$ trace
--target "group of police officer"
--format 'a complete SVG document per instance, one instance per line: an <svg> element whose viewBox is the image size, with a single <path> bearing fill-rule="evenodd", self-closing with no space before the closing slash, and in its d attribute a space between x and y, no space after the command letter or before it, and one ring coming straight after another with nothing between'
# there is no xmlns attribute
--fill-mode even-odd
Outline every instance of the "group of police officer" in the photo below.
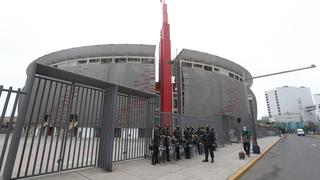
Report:
<svg viewBox="0 0 320 180"><path fill-rule="evenodd" d="M186 160L191 158L190 146L195 145L197 148L199 154L202 154L202 144L204 148L205 158L202 162L208 162L208 157L210 152L211 159L211 163L215 162L214 161L214 154L213 152L217 146L216 141L216 135L213 128L210 129L208 125L205 127L199 127L197 130L192 127L187 127L182 131L179 126L176 126L174 130L172 136L168 125L163 127L159 126L155 126L154 131L154 136L150 148L152 151L152 165L156 165L159 161L159 154L160 150L158 149L162 149L165 151L166 159L169 163L170 161L169 153L171 144L173 144L175 148L176 158L177 161L181 159L180 154L180 146L184 146L184 152ZM163 148L159 147L162 146Z"/></svg>

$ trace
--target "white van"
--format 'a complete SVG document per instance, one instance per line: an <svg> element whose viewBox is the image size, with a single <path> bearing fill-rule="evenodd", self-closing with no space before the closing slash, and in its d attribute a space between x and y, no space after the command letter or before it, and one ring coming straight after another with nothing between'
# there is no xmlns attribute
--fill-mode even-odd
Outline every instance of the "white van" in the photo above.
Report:
<svg viewBox="0 0 320 180"><path fill-rule="evenodd" d="M300 136L305 136L305 134L303 129L297 129L297 135Z"/></svg>

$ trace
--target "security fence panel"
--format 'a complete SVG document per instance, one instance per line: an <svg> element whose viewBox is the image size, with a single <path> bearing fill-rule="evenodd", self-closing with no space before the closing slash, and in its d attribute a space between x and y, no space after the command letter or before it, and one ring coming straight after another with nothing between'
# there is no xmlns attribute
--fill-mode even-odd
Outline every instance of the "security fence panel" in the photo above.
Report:
<svg viewBox="0 0 320 180"><path fill-rule="evenodd" d="M20 99L24 97L25 93L20 90L22 89L14 90L11 86L8 90L2 86L0 86L0 154L0 174L2 174L3 173L5 160L8 154L9 145L10 145L16 121L17 111L18 104Z"/></svg>
<svg viewBox="0 0 320 180"><path fill-rule="evenodd" d="M277 127L267 126L258 126L260 125L256 126L257 133L257 137L260 138L266 137L269 136L279 136L280 132L280 131Z"/></svg>
<svg viewBox="0 0 320 180"><path fill-rule="evenodd" d="M3 180L16 179L36 176L92 166L97 166L112 171L112 162L144 157L149 153L148 145L151 141L151 135L154 119L154 112L159 106L154 104L159 99L157 95L136 90L83 76L36 63L31 66L24 91L0 88L0 106L1 110L0 123L0 148L1 152L0 161L0 172L3 172Z"/></svg>
<svg viewBox="0 0 320 180"><path fill-rule="evenodd" d="M68 82L50 79L46 77L36 76L34 82L30 100L28 105L28 109L23 124L23 130L17 153L13 171L13 178L20 178L57 172L70 169L94 166L96 162L96 155L97 143L99 139L98 134L101 108L102 90Z"/></svg>
<svg viewBox="0 0 320 180"><path fill-rule="evenodd" d="M147 147L151 141L151 134L153 126L153 117L154 107L153 102L154 101L134 96L123 94L118 94L117 99L117 111L116 109L117 117L115 120L113 159L114 162L144 157L149 153Z"/></svg>

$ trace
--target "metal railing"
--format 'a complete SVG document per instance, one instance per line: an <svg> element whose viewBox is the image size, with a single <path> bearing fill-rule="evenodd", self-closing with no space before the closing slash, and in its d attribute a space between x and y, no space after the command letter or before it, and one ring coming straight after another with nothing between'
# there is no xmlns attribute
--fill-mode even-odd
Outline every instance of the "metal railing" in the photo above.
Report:
<svg viewBox="0 0 320 180"><path fill-rule="evenodd" d="M270 127L258 126L256 127L257 131L257 138L261 138L271 136L279 136L280 130L276 127Z"/></svg>
<svg viewBox="0 0 320 180"><path fill-rule="evenodd" d="M8 89L3 88L3 86L0 86L0 114L1 112L0 121L0 170L0 174L4 173L3 172L3 165L8 153L8 148L10 144L12 138L13 130L15 126L16 118L16 113L19 100L20 99L26 94L20 90L22 89L13 90L12 86Z"/></svg>

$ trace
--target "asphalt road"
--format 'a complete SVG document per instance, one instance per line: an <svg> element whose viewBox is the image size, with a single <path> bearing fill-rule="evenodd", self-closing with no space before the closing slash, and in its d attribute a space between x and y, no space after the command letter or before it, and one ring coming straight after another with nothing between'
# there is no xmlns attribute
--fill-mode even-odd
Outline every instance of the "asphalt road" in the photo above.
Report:
<svg viewBox="0 0 320 180"><path fill-rule="evenodd" d="M302 136L298 136L294 134L286 136L276 145L261 159L245 174L241 178L241 180L306 180L320 180L320 136L316 137Z"/></svg>

